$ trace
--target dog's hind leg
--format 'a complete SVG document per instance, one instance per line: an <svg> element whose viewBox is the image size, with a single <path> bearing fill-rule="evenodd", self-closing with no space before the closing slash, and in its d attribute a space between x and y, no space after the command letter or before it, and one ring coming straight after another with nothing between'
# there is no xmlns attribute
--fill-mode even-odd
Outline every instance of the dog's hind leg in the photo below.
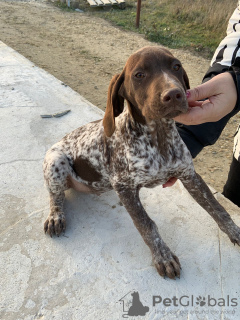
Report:
<svg viewBox="0 0 240 320"><path fill-rule="evenodd" d="M69 162L65 154L61 151L54 147L48 151L44 160L43 166L44 176L45 182L49 192L50 196L50 212L48 217L44 224L44 231L52 237L53 233L59 236L60 233L65 231L66 226L65 217L63 210L63 205L65 196L64 191L68 189L68 177L71 170Z"/></svg>
<svg viewBox="0 0 240 320"><path fill-rule="evenodd" d="M214 197L212 193L206 184L199 175L196 173L192 176L180 178L184 186L188 191L193 198L207 211L216 222L221 230L227 234L230 239L234 244L236 243L240 246L240 229L233 221L230 216L227 212L219 203Z"/></svg>

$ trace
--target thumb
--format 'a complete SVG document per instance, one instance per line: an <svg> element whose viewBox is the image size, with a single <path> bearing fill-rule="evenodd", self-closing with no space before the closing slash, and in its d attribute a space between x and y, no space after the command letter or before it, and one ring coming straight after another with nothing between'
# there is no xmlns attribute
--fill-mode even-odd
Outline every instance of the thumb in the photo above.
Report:
<svg viewBox="0 0 240 320"><path fill-rule="evenodd" d="M214 87L211 82L211 80L207 82L196 87L192 89L187 90L186 94L188 102L190 102L202 100L209 98L209 97L214 95Z"/></svg>

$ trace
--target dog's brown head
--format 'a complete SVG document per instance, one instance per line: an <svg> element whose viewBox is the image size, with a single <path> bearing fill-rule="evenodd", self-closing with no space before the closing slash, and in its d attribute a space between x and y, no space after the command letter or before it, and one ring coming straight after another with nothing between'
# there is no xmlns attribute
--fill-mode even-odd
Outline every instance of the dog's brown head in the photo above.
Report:
<svg viewBox="0 0 240 320"><path fill-rule="evenodd" d="M131 113L136 122L146 123L146 121L157 120L161 118L173 118L182 113L188 112L188 105L185 93L189 86L188 77L179 60L174 57L168 50L158 47L144 47L132 55L128 60L121 74L114 76L109 85L107 106L103 122L105 132L108 137L112 135L115 129L115 118L123 111L125 98L127 102Z"/></svg>

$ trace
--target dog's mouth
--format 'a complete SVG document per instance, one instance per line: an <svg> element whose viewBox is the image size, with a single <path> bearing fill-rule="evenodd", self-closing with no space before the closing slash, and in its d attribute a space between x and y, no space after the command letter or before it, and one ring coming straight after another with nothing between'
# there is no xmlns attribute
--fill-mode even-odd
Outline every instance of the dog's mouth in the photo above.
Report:
<svg viewBox="0 0 240 320"><path fill-rule="evenodd" d="M174 118L182 114L186 114L188 112L189 108L187 101L182 101L184 102L179 105L171 106L173 107L169 108L165 109L163 113L163 117L169 119Z"/></svg>
<svg viewBox="0 0 240 320"><path fill-rule="evenodd" d="M164 116L164 118L171 119L176 117L182 114L186 114L187 113L189 109L188 105L181 108L182 109L173 110L169 112L167 112Z"/></svg>
<svg viewBox="0 0 240 320"><path fill-rule="evenodd" d="M175 110L165 115L164 118L169 119L175 118L176 117L184 113L185 112L183 112L179 110Z"/></svg>

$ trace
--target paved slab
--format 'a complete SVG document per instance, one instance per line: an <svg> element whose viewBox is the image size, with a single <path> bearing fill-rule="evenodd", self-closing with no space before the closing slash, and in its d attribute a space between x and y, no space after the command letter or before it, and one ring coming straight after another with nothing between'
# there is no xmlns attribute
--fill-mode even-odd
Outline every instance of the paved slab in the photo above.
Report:
<svg viewBox="0 0 240 320"><path fill-rule="evenodd" d="M48 194L44 186L42 172L42 163L46 150L68 132L85 123L101 118L104 114L89 102L49 74L37 67L13 50L0 42L0 151L0 235L0 318L6 320L55 319L60 320L115 320L124 318L139 319L240 319L240 298L239 294L240 272L240 248L233 246L225 235L219 231L214 221L196 204L178 182L175 187L165 189L161 187L141 190L141 199L147 211L157 224L163 237L172 250L178 255L182 265L182 278L176 281L160 278L152 264L149 250L142 240L125 209L120 204L115 192L110 192L101 196L77 194L73 191L68 191L65 206L67 217L67 229L65 235L58 238L50 238L43 233L43 223L48 214ZM240 225L240 210L219 195L217 195L225 205L235 221ZM72 109L70 113L61 118L41 119L40 114L60 112L67 109ZM138 306L135 317L130 315L136 305L137 295L145 308Z"/></svg>

